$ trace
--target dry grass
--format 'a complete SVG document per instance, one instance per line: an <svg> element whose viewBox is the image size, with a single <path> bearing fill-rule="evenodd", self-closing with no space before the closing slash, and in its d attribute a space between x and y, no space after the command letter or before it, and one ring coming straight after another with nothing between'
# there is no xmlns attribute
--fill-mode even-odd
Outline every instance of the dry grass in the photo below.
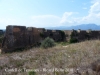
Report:
<svg viewBox="0 0 100 75"><path fill-rule="evenodd" d="M24 69L32 69L36 70L36 69L43 70L45 68L47 68L49 70L54 68L61 69L65 70L66 68L69 69L79 69L79 72L83 73L81 74L83 75L87 75L84 73L88 70L90 74L91 75L95 75L94 72L91 71L91 66L90 64L98 59L100 59L100 40L91 40L93 41L88 41L72 44L66 45L68 46L58 45L52 48L47 49L35 48L30 49L22 52L17 52L5 54L0 54L0 75L28 75L28 72L24 72L27 71ZM55 71L51 72L50 71L46 72L40 71L39 72L37 71L36 74L39 75L45 74L46 75L68 75L68 72L62 71L64 72L59 71ZM14 68L21 69L21 72L5 72L5 70L6 68L11 69L16 69Z"/></svg>

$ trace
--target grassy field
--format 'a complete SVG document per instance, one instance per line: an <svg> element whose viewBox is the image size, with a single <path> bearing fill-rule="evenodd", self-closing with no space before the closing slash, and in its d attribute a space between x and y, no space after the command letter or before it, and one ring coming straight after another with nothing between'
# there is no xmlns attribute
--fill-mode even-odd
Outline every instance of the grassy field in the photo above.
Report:
<svg viewBox="0 0 100 75"><path fill-rule="evenodd" d="M0 75L74 75L70 73L72 73L77 69L83 75L87 75L86 73L88 69L89 75L95 75L95 71L94 73L91 69L91 63L97 60L98 59L100 59L100 40L92 40L90 41L86 41L78 43L71 44L65 43L58 43L55 47L46 49L38 48L34 48L27 50L21 51L23 52L17 52L2 54L0 54ZM30 73L33 71L34 69L34 73Z"/></svg>

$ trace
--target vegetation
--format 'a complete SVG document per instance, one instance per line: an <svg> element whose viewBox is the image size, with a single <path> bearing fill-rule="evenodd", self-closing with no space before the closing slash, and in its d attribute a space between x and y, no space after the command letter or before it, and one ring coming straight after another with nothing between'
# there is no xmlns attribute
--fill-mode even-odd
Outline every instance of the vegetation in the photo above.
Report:
<svg viewBox="0 0 100 75"><path fill-rule="evenodd" d="M90 36L88 32L86 35L85 33L85 37L88 39L86 40L90 40Z"/></svg>
<svg viewBox="0 0 100 75"><path fill-rule="evenodd" d="M2 35L0 38L0 43L2 43L3 37Z"/></svg>
<svg viewBox="0 0 100 75"><path fill-rule="evenodd" d="M47 48L55 46L55 44L54 40L48 37L47 38L46 37L42 43L41 44L42 49L43 48Z"/></svg>
<svg viewBox="0 0 100 75"><path fill-rule="evenodd" d="M53 33L50 33L51 38L53 35Z"/></svg>
<svg viewBox="0 0 100 75"><path fill-rule="evenodd" d="M34 73L33 71L31 72L28 71L27 73L25 72L16 72L16 74L13 73L15 72L5 72L4 68L5 69L7 68L11 69L14 68L21 69L25 68L28 69L32 69L34 66L34 69L41 69L45 68L54 69L52 68L64 69L68 68L69 69L75 69L80 68L79 73L80 71L81 75L88 75L84 73L88 72L86 71L89 70L89 75L96 75L94 71L91 70L91 67L95 68L96 68L94 63L92 62L94 62L99 59L100 59L100 40L87 40L87 41L71 44L66 44L66 46L61 45L57 45L54 47L46 49L38 48L34 48L20 52L10 53L4 54L0 54L0 75L41 75L45 74L42 72L38 72ZM63 72L63 71L58 72L60 71L57 71L53 72L45 72L46 75L55 75L53 74L60 75L68 75L66 74L71 73L70 71L66 72L67 71ZM93 63L92 66L91 65L91 63ZM100 62L98 61L97 61L98 63ZM6 63L5 61L6 59Z"/></svg>
<svg viewBox="0 0 100 75"><path fill-rule="evenodd" d="M29 70L28 75L36 75L36 72L32 71L30 71Z"/></svg>
<svg viewBox="0 0 100 75"><path fill-rule="evenodd" d="M57 45L65 46L71 44L68 42L56 42L56 46Z"/></svg>
<svg viewBox="0 0 100 75"><path fill-rule="evenodd" d="M75 33L73 31L71 35L70 36L72 39L74 35L75 37Z"/></svg>
<svg viewBox="0 0 100 75"><path fill-rule="evenodd" d="M43 33L40 33L40 35L43 39L45 37Z"/></svg>
<svg viewBox="0 0 100 75"><path fill-rule="evenodd" d="M69 43L74 43L78 42L78 39L77 39L73 37L78 36L77 33L78 32L72 32L72 35L71 33Z"/></svg>
<svg viewBox="0 0 100 75"><path fill-rule="evenodd" d="M76 31L72 32L73 33L69 36L72 38L76 36L78 36L78 35L77 31Z"/></svg>
<svg viewBox="0 0 100 75"><path fill-rule="evenodd" d="M59 32L61 35L62 39L60 40L64 41L65 40L65 36L66 36L64 32L65 31L59 31Z"/></svg>
<svg viewBox="0 0 100 75"><path fill-rule="evenodd" d="M79 41L75 38L71 38L69 42L71 43L75 43Z"/></svg>
<svg viewBox="0 0 100 75"><path fill-rule="evenodd" d="M0 37L0 47L1 49L3 39L3 35L1 36Z"/></svg>

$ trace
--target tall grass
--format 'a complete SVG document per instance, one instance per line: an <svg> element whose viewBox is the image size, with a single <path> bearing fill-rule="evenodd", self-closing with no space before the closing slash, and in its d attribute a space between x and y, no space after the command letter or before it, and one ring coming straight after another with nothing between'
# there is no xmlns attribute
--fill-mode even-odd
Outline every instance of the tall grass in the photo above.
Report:
<svg viewBox="0 0 100 75"><path fill-rule="evenodd" d="M65 46L65 44L59 45L57 45L53 47L45 49L38 48L34 48L20 52L18 52L1 55L0 60L0 68L1 66L0 71L1 73L5 73L3 69L8 68L6 67L11 67L15 68L15 67L19 68L17 67L23 68L27 68L32 69L30 68L41 69L46 68L50 69L55 68L61 69L60 68L64 69L68 68L69 69L80 69L80 73L82 73L82 75L86 75L85 72L87 72L88 69L91 69L91 64L93 62L99 59L100 59L100 40L89 40L91 41L86 41L78 43L71 44L67 44L66 43L66 47L62 47ZM37 75L45 74L48 75L54 75L55 73L55 72L36 72ZM57 73L56 74L64 75L67 73L63 72L56 72ZM23 72L22 73L18 73L15 75L26 75L28 74ZM89 70L90 75L94 75L96 74L93 74L92 69L91 71ZM3 61L6 59L8 59L8 61L6 62ZM11 75L11 74L13 75L13 73L9 74ZM3 64L1 63L4 62Z"/></svg>

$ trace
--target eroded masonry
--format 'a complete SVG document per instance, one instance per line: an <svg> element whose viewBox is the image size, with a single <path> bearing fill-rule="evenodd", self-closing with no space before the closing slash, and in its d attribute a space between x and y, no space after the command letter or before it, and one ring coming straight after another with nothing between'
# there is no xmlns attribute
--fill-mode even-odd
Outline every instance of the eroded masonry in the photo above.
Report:
<svg viewBox="0 0 100 75"><path fill-rule="evenodd" d="M79 30L81 29L77 30L62 30L64 31L58 30L48 30L47 28L47 30L43 28L28 27L24 26L18 26L8 25L6 28L6 33L5 31L4 37L2 43L2 52L11 52L18 48L22 48L30 46L33 46L41 44L41 43L46 37L50 37L51 38L55 41L58 42L63 41L67 41L67 42L71 40L71 39L75 39L79 42L80 41L94 39L100 39L100 31L93 31L89 30L85 31L86 30Z"/></svg>
<svg viewBox="0 0 100 75"><path fill-rule="evenodd" d="M18 48L22 48L30 46L33 46L41 44L42 41L47 37L49 37L55 40L56 41L63 41L64 38L61 36L61 31L59 30L46 30L43 28L28 27L27 28L24 26L12 26L10 25L6 27L6 30L2 44L2 52L11 52L16 49Z"/></svg>

